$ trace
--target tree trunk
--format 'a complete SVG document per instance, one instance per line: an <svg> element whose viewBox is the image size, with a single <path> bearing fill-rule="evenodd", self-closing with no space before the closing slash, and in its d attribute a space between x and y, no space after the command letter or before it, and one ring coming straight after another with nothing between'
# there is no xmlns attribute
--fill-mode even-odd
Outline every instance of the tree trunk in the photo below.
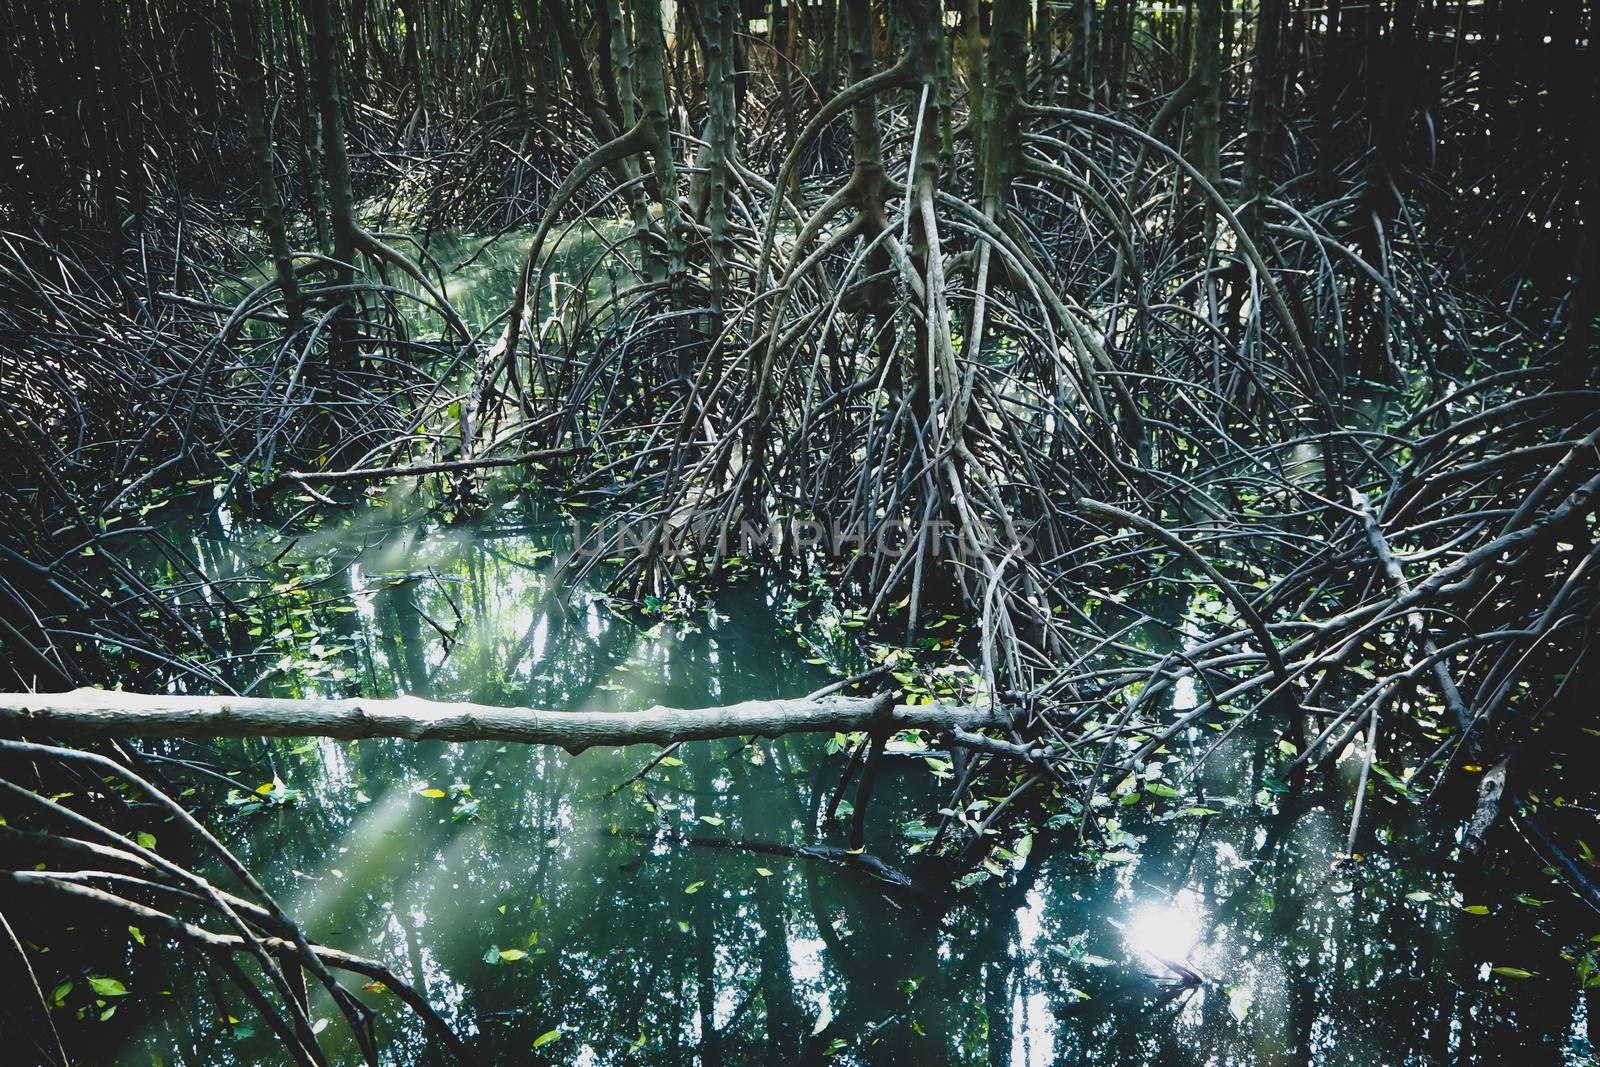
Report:
<svg viewBox="0 0 1600 1067"><path fill-rule="evenodd" d="M1054 106L1056 102L1056 79L1054 51L1054 28L1053 15L1048 0L1034 0L1033 51L1037 57L1041 76L1041 102L1046 106Z"/></svg>
<svg viewBox="0 0 1600 1067"><path fill-rule="evenodd" d="M1213 187L1217 185L1220 171L1221 70L1220 34L1221 30L1221 0L1198 0L1195 51L1196 96L1194 105L1193 164ZM1208 210L1207 219L1215 219Z"/></svg>
<svg viewBox="0 0 1600 1067"><path fill-rule="evenodd" d="M728 197L737 145L734 81L734 41L738 26L739 8L735 0L709 0L706 13L706 65L708 108L706 167L707 197L705 215L709 231L711 296L714 310L721 312L728 282L728 265L733 258L734 244L728 212Z"/></svg>
<svg viewBox="0 0 1600 1067"><path fill-rule="evenodd" d="M1284 0L1260 0L1256 27L1241 192L1241 221L1255 239L1259 228L1260 208L1258 201L1264 194L1278 106L1278 83L1279 42Z"/></svg>
<svg viewBox="0 0 1600 1067"><path fill-rule="evenodd" d="M337 262L337 283L341 288L353 285L357 230L353 189L344 134L343 101L340 88L332 0L310 0L312 47L311 79L314 97L321 120L327 193L332 225L333 244L332 255ZM355 345L354 334L353 295L346 288L339 297L346 307L334 322L334 358L343 364L353 361Z"/></svg>
<svg viewBox="0 0 1600 1067"><path fill-rule="evenodd" d="M292 257L285 230L283 208L274 169L274 154L268 120L263 79L258 13L255 0L234 0L233 13L239 65L241 104L245 112L257 182L263 226L267 235L276 277L283 295L290 334L300 327L300 299L294 274Z"/></svg>
<svg viewBox="0 0 1600 1067"><path fill-rule="evenodd" d="M296 110L300 125L300 145L318 249L326 254L331 249L326 194L323 177L322 139L320 117L310 99L311 95L302 52L302 33L298 32L292 0L283 0L281 8L284 48L296 102Z"/></svg>
<svg viewBox="0 0 1600 1067"><path fill-rule="evenodd" d="M667 243L666 278L669 308L678 309L685 303L687 245L679 211L678 182L667 96L665 40L659 4L641 3L634 14L636 91L641 122L649 143L657 194L661 208L661 222ZM669 347L674 350L674 368L680 378L687 380L693 375L692 349L676 338ZM674 316L671 329L675 336L683 322Z"/></svg>
<svg viewBox="0 0 1600 1067"><path fill-rule="evenodd" d="M1021 141L1018 121L1028 62L1026 35L1027 25L1025 0L996 0L993 9L987 92L982 125L984 129L982 141L984 157L983 185L986 201L1005 201L1011 182L1021 168Z"/></svg>

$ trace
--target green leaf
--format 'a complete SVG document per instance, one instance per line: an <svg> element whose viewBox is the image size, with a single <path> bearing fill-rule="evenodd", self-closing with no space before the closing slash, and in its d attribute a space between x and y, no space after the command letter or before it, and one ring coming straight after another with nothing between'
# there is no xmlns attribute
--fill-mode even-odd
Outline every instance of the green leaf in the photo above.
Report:
<svg viewBox="0 0 1600 1067"><path fill-rule="evenodd" d="M831 1023L833 1019L833 1013L830 1005L824 1004L812 1032L812 1036L820 1035Z"/></svg>
<svg viewBox="0 0 1600 1067"><path fill-rule="evenodd" d="M1536 973L1522 968L1507 966L1498 966L1491 969L1492 973L1505 977L1523 979L1534 977Z"/></svg>
<svg viewBox="0 0 1600 1067"><path fill-rule="evenodd" d="M1248 1014L1254 999L1252 990L1246 986L1234 986L1227 990L1229 1011L1237 1022L1243 1022Z"/></svg>
<svg viewBox="0 0 1600 1067"><path fill-rule="evenodd" d="M768 868L762 867L756 867L756 873L762 877L769 877L773 876L774 872Z"/></svg>
<svg viewBox="0 0 1600 1067"><path fill-rule="evenodd" d="M1485 905L1477 904L1479 905L1469 905L1462 908L1463 911L1470 914L1482 916L1489 914L1489 908Z"/></svg>
<svg viewBox="0 0 1600 1067"><path fill-rule="evenodd" d="M436 788L428 788L420 791L420 795L431 798L442 798L447 795L444 790Z"/></svg>
<svg viewBox="0 0 1600 1067"><path fill-rule="evenodd" d="M96 995L104 997L129 995L129 991L122 982L114 978L98 977L91 977L89 981L92 989Z"/></svg>
<svg viewBox="0 0 1600 1067"><path fill-rule="evenodd" d="M135 836L136 843L142 848L149 850L154 850L157 844L157 840L155 836L145 831L139 831Z"/></svg>
<svg viewBox="0 0 1600 1067"><path fill-rule="evenodd" d="M696 894L706 883L703 881L698 881L687 886L684 891L687 894Z"/></svg>
<svg viewBox="0 0 1600 1067"><path fill-rule="evenodd" d="M1379 764L1374 762L1372 769L1375 774L1393 789L1402 794L1409 796L1409 789L1407 784L1395 776Z"/></svg>
<svg viewBox="0 0 1600 1067"><path fill-rule="evenodd" d="M556 1028L548 1031L536 1038L532 1044L532 1048L536 1049L560 1039L562 1035L560 1029Z"/></svg>
<svg viewBox="0 0 1600 1067"><path fill-rule="evenodd" d="M1156 796L1168 799L1177 799L1181 797L1181 793L1176 789L1161 782L1147 782L1144 787L1144 791Z"/></svg>
<svg viewBox="0 0 1600 1067"><path fill-rule="evenodd" d="M525 951L518 949L506 949L498 951L498 956L502 961L513 962L524 959L528 956Z"/></svg>
<svg viewBox="0 0 1600 1067"><path fill-rule="evenodd" d="M131 937L141 946L145 944L145 938L139 927L130 925L127 928Z"/></svg>

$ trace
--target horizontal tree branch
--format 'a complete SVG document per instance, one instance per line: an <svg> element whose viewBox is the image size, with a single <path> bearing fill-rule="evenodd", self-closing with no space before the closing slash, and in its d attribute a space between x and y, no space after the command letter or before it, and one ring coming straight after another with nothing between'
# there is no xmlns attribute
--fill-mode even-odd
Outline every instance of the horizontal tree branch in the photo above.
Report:
<svg viewBox="0 0 1600 1067"><path fill-rule="evenodd" d="M578 453L583 449L567 447L541 450L512 455L394 466L327 471L283 472L273 484L321 484L354 481L366 481L418 476L525 464L563 458Z"/></svg>
<svg viewBox="0 0 1600 1067"><path fill-rule="evenodd" d="M924 729L941 732L968 731L1000 723L990 711L941 705L895 706L892 695L769 700L698 709L653 708L629 712L535 710L427 700L413 697L389 699L287 699L226 696L145 695L85 688L54 694L0 693L0 735L78 738L133 736L324 736L345 739L385 737L413 740L471 741L484 740L555 745L574 753L593 747L656 744L741 736L772 736L797 732L848 732L871 729Z"/></svg>

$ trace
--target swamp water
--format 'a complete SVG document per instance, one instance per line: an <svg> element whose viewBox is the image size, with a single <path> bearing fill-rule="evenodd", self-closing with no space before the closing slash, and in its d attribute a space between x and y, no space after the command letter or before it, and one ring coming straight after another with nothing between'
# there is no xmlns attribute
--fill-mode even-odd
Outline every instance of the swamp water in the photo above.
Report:
<svg viewBox="0 0 1600 1067"><path fill-rule="evenodd" d="M944 896L919 873L920 856L949 788L916 752L890 760L868 819L867 860L845 854L843 826L822 819L845 760L825 736L687 744L631 784L653 751L594 750L579 756L511 745L332 741L148 742L163 762L173 784L317 940L381 959L442 1011L482 1063L660 1064L786 1062L975 1064L1588 1062L1595 1023L1566 958L1597 925L1523 853L1494 893L1449 878L1440 827L1374 782L1379 841L1361 862L1335 870L1348 822L1348 781L1289 806L1270 793L1262 738L1236 731L1178 801L1149 794L1122 812L1116 847L1079 848L1076 820L1060 819L1016 840L968 887ZM823 598L797 602L751 575L707 608L647 626L612 612L598 593L556 589L549 578L567 531L528 497L508 494L472 529L430 526L399 491L298 534L201 510L167 521L209 580L187 595L256 598L264 606L216 671L238 689L259 694L397 695L571 709L695 706L808 693L858 666L855 637ZM69 1046L86 1062L206 1066L282 1062L268 1030L241 997L156 941L68 932L51 945L45 990L74 981L57 1013ZM450 296L476 326L503 310L527 239L512 236L450 279ZM366 988L391 1063L448 1063L391 993ZM342 1063L360 1059L342 1021L324 1000L313 1007ZM193 859L178 827L152 824L160 849ZM94 1005L88 977L116 978L129 992ZM477 245L451 237L438 260L457 263ZM1205 976L1198 987L1173 986L1173 962ZM1183 745L1202 752L1218 735L1197 730Z"/></svg>
<svg viewBox="0 0 1600 1067"><path fill-rule="evenodd" d="M843 826L821 820L844 761L823 736L687 744L631 785L653 750L595 750L577 757L525 746L325 740L154 744L165 757L212 763L229 781L167 763L173 781L317 940L380 958L442 1009L483 1063L970 1063L1289 1063L1584 1062L1588 1020L1561 934L1582 920L1547 878L1528 870L1526 899L1481 895L1442 874L1445 841L1415 848L1435 831L1378 787L1375 804L1394 837L1358 864L1335 871L1348 817L1346 787L1291 808L1270 802L1259 740L1240 732L1205 765L1196 802L1147 797L1122 816L1127 848L1080 850L1075 825L1042 827L973 884L938 903L923 884L901 885L945 795L923 756L892 759L870 812L867 852L885 867L845 855ZM569 533L525 496L509 496L475 529L420 524L392 490L387 499L293 538L256 523L179 520L218 592L270 591L252 654L231 663L233 685L276 695L405 693L556 708L695 706L810 692L830 680L818 658L846 667L853 637L825 602L784 600L753 575L706 608L647 627L615 615L597 594L552 595L549 573ZM91 972L126 984L112 1018L65 1025L86 1062L205 1065L280 1062L270 1034L232 988L204 980L181 955L97 937L56 946L46 984ZM366 989L393 1063L447 1062L390 993ZM324 1001L317 1010L345 1062L358 1062L342 1022ZM1205 975L1198 988L1172 987L1170 961ZM161 847L182 856L181 831L155 824Z"/></svg>

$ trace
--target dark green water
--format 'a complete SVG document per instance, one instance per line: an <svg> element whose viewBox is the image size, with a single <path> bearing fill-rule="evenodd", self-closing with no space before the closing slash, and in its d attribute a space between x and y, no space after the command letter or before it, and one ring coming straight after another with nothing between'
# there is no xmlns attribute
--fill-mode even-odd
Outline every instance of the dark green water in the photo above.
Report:
<svg viewBox="0 0 1600 1067"><path fill-rule="evenodd" d="M1041 828L978 883L938 901L936 884L905 887L839 852L843 829L819 819L844 763L822 737L687 745L638 784L613 792L650 759L647 749L566 754L515 746L309 741L161 744L154 751L212 764L238 787L168 764L173 779L317 940L381 958L441 1008L484 1063L658 1064L784 1062L959 1064L1585 1062L1588 1020L1566 951L1582 918L1536 869L1493 893L1450 883L1436 826L1379 791L1373 804L1395 838L1352 868L1332 870L1348 824L1348 785L1293 810L1259 805L1266 763L1243 732L1208 763L1200 806L1151 798L1121 814L1124 846L1095 861L1075 847L1075 827ZM831 609L815 601L797 610L752 578L707 610L645 628L616 617L597 596L551 597L548 572L565 532L515 496L476 531L415 524L398 493L295 539L252 524L182 525L224 590L275 589L250 655L231 664L234 683L261 692L406 693L574 709L703 704L812 691L830 678L815 660ZM40 981L78 980L57 1017L86 1062L199 1065L282 1062L265 1026L229 986L200 977L191 957L98 932L61 933ZM918 879L925 822L945 800L924 759L896 758L872 808L867 853ZM390 993L367 991L392 1063L446 1062ZM110 1019L72 1018L92 974L120 979L130 991ZM325 1041L349 1063L357 1057L343 1023L324 1001ZM1164 959L1184 963L1207 977L1201 988L1172 989ZM180 830L154 825L162 850L185 857Z"/></svg>

